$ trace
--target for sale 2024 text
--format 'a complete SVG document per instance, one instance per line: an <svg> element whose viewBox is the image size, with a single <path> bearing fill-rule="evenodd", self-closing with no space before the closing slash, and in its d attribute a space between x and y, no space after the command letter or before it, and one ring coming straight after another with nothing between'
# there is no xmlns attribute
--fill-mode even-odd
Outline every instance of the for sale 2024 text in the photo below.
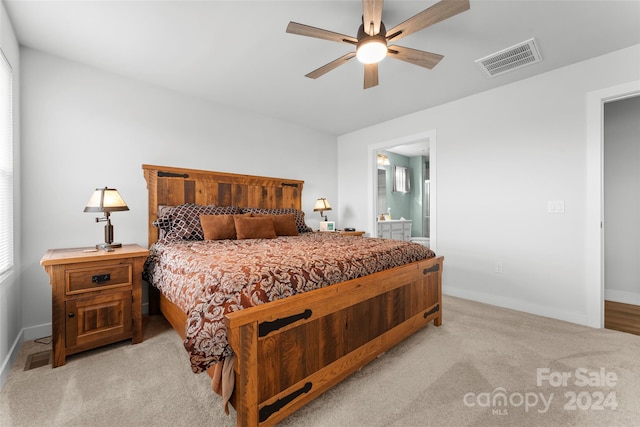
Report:
<svg viewBox="0 0 640 427"><path fill-rule="evenodd" d="M578 392L571 390L564 393L566 401L564 405L564 410L615 410L617 407L616 391L612 390L617 384L618 378L616 373L602 367L598 370L590 370L586 368L578 368L573 371L551 371L550 368L538 368L536 382L538 387L548 384L552 387L566 387L573 386L587 389ZM591 388L601 388L608 389L608 391L598 390L588 390Z"/></svg>

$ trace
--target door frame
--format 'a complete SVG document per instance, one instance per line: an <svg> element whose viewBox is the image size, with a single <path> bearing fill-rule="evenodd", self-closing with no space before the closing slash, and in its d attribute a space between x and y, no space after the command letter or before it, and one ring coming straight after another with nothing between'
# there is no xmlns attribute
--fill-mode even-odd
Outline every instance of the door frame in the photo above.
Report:
<svg viewBox="0 0 640 427"><path fill-rule="evenodd" d="M376 216L376 210L378 194L377 183L377 151L386 149L401 145L411 144L423 140L429 140L429 168L430 190L430 247L434 252L438 253L437 248L437 181L436 140L436 129L427 131L377 143L368 146L369 169L368 177L369 183L368 207L369 229L372 230L372 235L375 235L377 231Z"/></svg>
<svg viewBox="0 0 640 427"><path fill-rule="evenodd" d="M586 204L586 232L585 239L586 261L586 305L587 325L596 328L604 328L604 191L604 172L603 168L604 156L604 104L610 102L640 95L640 80L587 93L587 113Z"/></svg>

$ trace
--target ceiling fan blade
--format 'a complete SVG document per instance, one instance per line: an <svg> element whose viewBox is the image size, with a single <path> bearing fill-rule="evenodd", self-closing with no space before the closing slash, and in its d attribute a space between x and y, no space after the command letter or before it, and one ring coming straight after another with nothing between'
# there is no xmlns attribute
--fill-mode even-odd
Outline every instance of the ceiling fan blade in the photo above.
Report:
<svg viewBox="0 0 640 427"><path fill-rule="evenodd" d="M364 30L368 35L372 36L378 34L380 31L380 25L382 17L383 0L362 0L363 10L363 20Z"/></svg>
<svg viewBox="0 0 640 427"><path fill-rule="evenodd" d="M343 43L353 44L357 44L357 39L353 37L310 26L294 22L290 22L287 27L286 32L288 33L311 37Z"/></svg>
<svg viewBox="0 0 640 427"><path fill-rule="evenodd" d="M364 64L364 90L378 85L378 63L371 64Z"/></svg>
<svg viewBox="0 0 640 427"><path fill-rule="evenodd" d="M465 11L470 8L469 0L441 0L441 1L426 9L387 31L387 39L396 41L406 36Z"/></svg>
<svg viewBox="0 0 640 427"><path fill-rule="evenodd" d="M443 57L443 55L428 52L400 46L393 45L388 47L388 56L397 59L401 60L426 68L431 69L436 66Z"/></svg>
<svg viewBox="0 0 640 427"><path fill-rule="evenodd" d="M343 64L350 59L356 56L356 52L351 52L346 54L339 58L323 66L305 75L305 76L310 78L315 79L321 76Z"/></svg>

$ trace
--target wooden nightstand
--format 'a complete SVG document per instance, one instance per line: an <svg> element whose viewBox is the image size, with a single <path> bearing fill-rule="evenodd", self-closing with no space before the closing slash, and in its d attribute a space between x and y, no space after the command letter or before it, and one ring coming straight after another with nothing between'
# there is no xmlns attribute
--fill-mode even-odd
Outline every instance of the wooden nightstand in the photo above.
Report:
<svg viewBox="0 0 640 427"><path fill-rule="evenodd" d="M127 339L132 339L132 344L142 342L142 270L149 251L138 245L128 244L109 252L87 248L59 249L49 249L41 260L41 264L50 277L52 289L52 317L53 363L54 368L65 364L67 355Z"/></svg>
<svg viewBox="0 0 640 427"><path fill-rule="evenodd" d="M346 236L362 236L366 233L363 231L347 231L341 230L336 232L338 233L338 234Z"/></svg>
<svg viewBox="0 0 640 427"><path fill-rule="evenodd" d="M363 236L365 233L365 231L350 231L339 230L335 231L319 231L317 232L324 233L330 233L343 236Z"/></svg>

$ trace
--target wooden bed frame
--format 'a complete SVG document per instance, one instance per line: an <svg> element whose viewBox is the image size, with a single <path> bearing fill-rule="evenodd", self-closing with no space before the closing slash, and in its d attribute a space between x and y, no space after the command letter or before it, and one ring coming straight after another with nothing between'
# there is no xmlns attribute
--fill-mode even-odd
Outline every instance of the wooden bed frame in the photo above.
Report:
<svg viewBox="0 0 640 427"><path fill-rule="evenodd" d="M231 401L237 411L237 426L274 425L387 350L433 321L437 327L442 324L442 300L441 285L443 257L437 257L395 268L306 293L228 314L225 319L229 341L236 355L234 394ZM303 181L224 173L170 167L142 165L149 195L149 246L158 239L158 229L151 224L157 216L158 206L192 203L228 206L301 209ZM184 339L187 315L161 295L156 288L150 286L150 313L157 312L158 308Z"/></svg>

